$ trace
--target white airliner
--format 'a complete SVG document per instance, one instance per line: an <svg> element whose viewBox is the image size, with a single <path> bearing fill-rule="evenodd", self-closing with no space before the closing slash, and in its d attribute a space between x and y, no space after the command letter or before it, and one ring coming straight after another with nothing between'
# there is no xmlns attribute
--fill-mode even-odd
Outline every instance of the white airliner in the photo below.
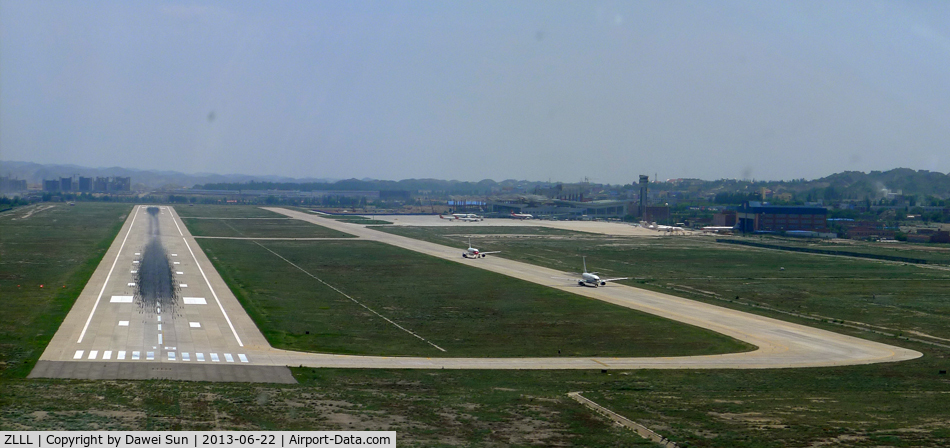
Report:
<svg viewBox="0 0 950 448"><path fill-rule="evenodd" d="M484 258L488 254L500 253L500 251L496 251L486 252L481 251L471 246L471 238L469 238L469 246L465 253L464 251L461 256L464 258L477 258L481 257Z"/></svg>
<svg viewBox="0 0 950 448"><path fill-rule="evenodd" d="M569 280L576 280L579 286L594 286L592 287L605 286L609 282L629 279L629 277L601 279L596 271L592 273L587 272L586 261L586 257L583 257L584 272L580 274L581 279L571 278L566 278L554 277L558 279Z"/></svg>
<svg viewBox="0 0 950 448"><path fill-rule="evenodd" d="M527 219L533 219L533 215L529 214L515 213L512 211L510 215L511 218L516 219L526 220Z"/></svg>
<svg viewBox="0 0 950 448"><path fill-rule="evenodd" d="M685 229L682 227L676 226L658 225L654 223L647 224L641 223L641 227L644 227L652 230L656 230L662 232L674 233L675 232L684 232L685 234Z"/></svg>
<svg viewBox="0 0 950 448"><path fill-rule="evenodd" d="M440 218L444 219L453 220L457 220L467 222L474 222L483 221L484 218L475 214L454 214L449 217L445 217L440 214Z"/></svg>

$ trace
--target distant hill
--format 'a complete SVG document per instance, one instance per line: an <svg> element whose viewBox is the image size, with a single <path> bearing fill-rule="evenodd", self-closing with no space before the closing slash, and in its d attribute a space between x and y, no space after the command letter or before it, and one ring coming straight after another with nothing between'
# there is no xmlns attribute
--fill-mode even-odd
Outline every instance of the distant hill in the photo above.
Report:
<svg viewBox="0 0 950 448"><path fill-rule="evenodd" d="M830 200L851 199L855 200L872 199L883 197L888 193L900 193L905 196L933 196L945 199L950 197L950 174L904 168L898 168L886 171L872 171L868 173L856 171L847 171L812 180L800 179L781 181L774 181L723 179L712 181L693 179L678 179L674 181L651 184L651 189L655 191L676 191L698 194L754 195L765 189L778 193L791 193L798 201L823 199Z"/></svg>
<svg viewBox="0 0 950 448"><path fill-rule="evenodd" d="M131 177L133 186L140 184L148 188L179 187L189 188L196 184L232 182L248 182L252 181L275 182L304 182L325 183L334 182L336 179L319 179L315 178L299 179L281 176L257 176L238 174L223 175L208 173L189 174L171 171L141 170L117 167L97 168L84 167L75 165L52 165L27 162L7 161L0 161L0 175L26 179L29 184L39 184L45 179L57 179L61 177L77 176L92 177Z"/></svg>
<svg viewBox="0 0 950 448"><path fill-rule="evenodd" d="M396 181L364 179L349 179L328 183L284 182L265 182L253 181L245 183L212 183L194 186L195 188L213 190L294 190L307 191L324 190L337 191L348 190L391 191L430 192L442 195L479 195L495 193L506 190L517 191L523 191L545 183L525 181L509 180L498 182L488 179L477 182L468 182L453 180L423 179L411 179Z"/></svg>
<svg viewBox="0 0 950 448"><path fill-rule="evenodd" d="M866 195L872 196L881 194L884 189L891 191L901 190L904 194L944 196L950 194L950 174L920 170L916 171L906 168L898 168L887 171L872 171L868 173L849 171L831 175L815 181L819 186L831 186L842 189L844 193L849 193L860 197Z"/></svg>
<svg viewBox="0 0 950 448"><path fill-rule="evenodd" d="M453 195L481 195L508 191L515 192L528 192L536 188L546 188L557 183L520 180L505 180L497 182L488 178L478 182L430 179L409 179L397 181L366 179L338 179L294 178L279 176L258 176L239 174L224 175L207 173L188 174L171 171L139 170L116 167L92 168L73 165L48 165L26 162L0 161L0 175L25 179L31 184L38 184L44 179L54 179L75 175L89 177L127 176L132 178L133 190L137 186L151 189L164 188L191 188L225 190L370 190L424 192ZM651 182L650 191L668 191L687 192L691 198L722 194L744 197L758 193L764 188L777 193L784 192L790 193L798 200L827 199L831 200L877 198L888 192L900 192L907 196L934 196L945 199L950 198L950 174L904 168L869 172L847 171L812 180L765 181L726 179L715 180L683 179L666 182ZM635 190L639 186L628 184L617 188Z"/></svg>

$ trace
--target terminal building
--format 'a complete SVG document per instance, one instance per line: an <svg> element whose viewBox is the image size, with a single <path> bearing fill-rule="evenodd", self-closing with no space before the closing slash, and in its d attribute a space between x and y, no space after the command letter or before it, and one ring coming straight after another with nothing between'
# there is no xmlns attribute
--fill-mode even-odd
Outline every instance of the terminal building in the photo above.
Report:
<svg viewBox="0 0 950 448"><path fill-rule="evenodd" d="M758 202L749 202L736 209L737 226L739 231L748 233L759 232L808 231L823 232L827 230L827 218L828 212L826 208L822 207L790 206L772 206Z"/></svg>

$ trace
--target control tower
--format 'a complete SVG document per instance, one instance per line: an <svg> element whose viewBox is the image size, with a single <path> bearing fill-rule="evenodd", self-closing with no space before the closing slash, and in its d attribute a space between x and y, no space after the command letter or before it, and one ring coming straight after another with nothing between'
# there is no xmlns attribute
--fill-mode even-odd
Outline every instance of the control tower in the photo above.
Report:
<svg viewBox="0 0 950 448"><path fill-rule="evenodd" d="M649 179L649 175L639 175L639 198L638 217L643 218L645 215L647 204L648 187Z"/></svg>

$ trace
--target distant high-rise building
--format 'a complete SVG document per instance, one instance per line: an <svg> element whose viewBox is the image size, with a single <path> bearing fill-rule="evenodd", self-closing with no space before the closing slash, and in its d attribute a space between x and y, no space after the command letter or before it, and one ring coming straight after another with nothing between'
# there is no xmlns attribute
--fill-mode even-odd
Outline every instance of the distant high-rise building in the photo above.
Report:
<svg viewBox="0 0 950 448"><path fill-rule="evenodd" d="M111 186L111 190L118 191L131 191L131 177L115 177Z"/></svg>
<svg viewBox="0 0 950 448"><path fill-rule="evenodd" d="M49 192L56 192L60 191L61 184L60 181L55 179L51 180L47 180L43 179L43 190Z"/></svg>
<svg viewBox="0 0 950 448"><path fill-rule="evenodd" d="M117 192L126 191L131 191L131 177L98 177L94 178L88 177L79 177L77 184L72 177L64 177L57 180L43 180L43 190L50 192L70 192L74 191L85 192L108 192L113 191Z"/></svg>
<svg viewBox="0 0 950 448"><path fill-rule="evenodd" d="M9 192L14 192L23 191L27 190L27 183L25 179L19 179L7 177L0 177L0 191Z"/></svg>
<svg viewBox="0 0 950 448"><path fill-rule="evenodd" d="M109 179L106 177L96 177L94 182L93 191L100 192L104 192L108 190L109 184Z"/></svg>
<svg viewBox="0 0 950 448"><path fill-rule="evenodd" d="M26 190L26 181L8 177L0 177L0 191L19 191Z"/></svg>
<svg viewBox="0 0 950 448"><path fill-rule="evenodd" d="M91 192L93 189L93 179L89 177L85 177L79 176L79 182L78 186L80 192Z"/></svg>

